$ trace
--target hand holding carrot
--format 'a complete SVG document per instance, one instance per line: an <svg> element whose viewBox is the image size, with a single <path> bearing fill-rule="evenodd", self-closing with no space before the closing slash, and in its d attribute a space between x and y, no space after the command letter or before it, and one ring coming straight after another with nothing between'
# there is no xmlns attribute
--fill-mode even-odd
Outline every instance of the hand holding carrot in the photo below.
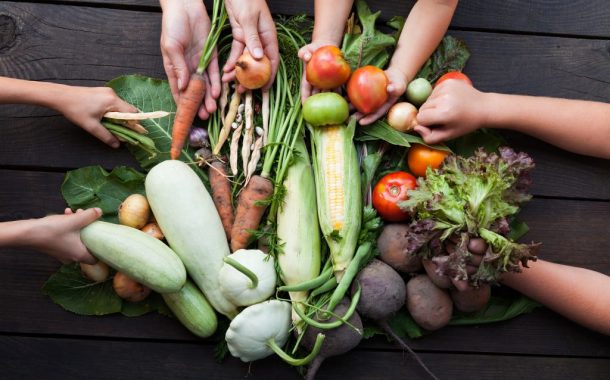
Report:
<svg viewBox="0 0 610 380"><path fill-rule="evenodd" d="M271 63L271 78L274 79L279 63L279 49L275 24L265 0L225 0L225 4L232 29L233 41L230 54L223 70L224 74L222 78L223 83L231 81L235 78L235 64L246 48L256 60L262 59L264 55L268 57ZM237 90L241 93L245 92L246 88L240 85ZM267 89L271 87L273 80L270 80L263 89Z"/></svg>
<svg viewBox="0 0 610 380"><path fill-rule="evenodd" d="M174 100L178 103L180 95L186 89L191 75L197 68L204 44L210 32L211 22L203 2L199 0L161 0L161 6L163 11L161 41L161 49L165 71L167 75ZM199 108L198 114L202 119L206 119L217 109L216 100L220 94L220 77L217 57L214 55L203 77L206 82L205 100Z"/></svg>

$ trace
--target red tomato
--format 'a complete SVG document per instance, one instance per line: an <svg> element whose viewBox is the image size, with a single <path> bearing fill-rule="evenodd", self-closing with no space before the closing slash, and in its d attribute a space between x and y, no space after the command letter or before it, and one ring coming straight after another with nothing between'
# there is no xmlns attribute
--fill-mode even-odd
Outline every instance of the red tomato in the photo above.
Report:
<svg viewBox="0 0 610 380"><path fill-rule="evenodd" d="M419 177L424 177L426 174L427 167L431 167L436 170L442 163L449 152L435 149L419 144L414 144L409 148L407 159L410 172Z"/></svg>
<svg viewBox="0 0 610 380"><path fill-rule="evenodd" d="M339 48L331 45L327 45L319 48L315 51L306 66L306 80L316 88L326 90L337 88L345 83L349 78L351 71L350 67Z"/></svg>
<svg viewBox="0 0 610 380"><path fill-rule="evenodd" d="M471 86L473 86L473 84L469 77L462 73L462 72L457 71L453 71L445 74L438 79L434 85L434 87L436 87L446 80L453 79L460 80L470 85Z"/></svg>
<svg viewBox="0 0 610 380"><path fill-rule="evenodd" d="M416 178L407 172L397 171L386 175L380 179L378 183L374 187L372 200L373 206L384 220L394 222L403 221L409 218L409 214L399 208L398 204L408 199L407 191L417 188Z"/></svg>
<svg viewBox="0 0 610 380"><path fill-rule="evenodd" d="M350 101L358 111L364 114L369 114L375 111L386 102L388 98L387 89L389 82L383 70L373 66L366 66L357 69L350 78L347 85L347 92Z"/></svg>

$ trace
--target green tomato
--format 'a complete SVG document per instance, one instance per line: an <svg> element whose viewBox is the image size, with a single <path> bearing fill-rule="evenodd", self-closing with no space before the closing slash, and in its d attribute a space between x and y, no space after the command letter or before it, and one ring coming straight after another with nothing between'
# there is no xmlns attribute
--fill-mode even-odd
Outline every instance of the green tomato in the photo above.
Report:
<svg viewBox="0 0 610 380"><path fill-rule="evenodd" d="M308 98L303 105L303 115L306 122L315 127L341 124L345 122L349 116L349 107L347 102L343 97L336 93L332 92L326 92L313 95Z"/></svg>
<svg viewBox="0 0 610 380"><path fill-rule="evenodd" d="M408 88L407 86L406 94L408 101L417 106L423 104L430 95L432 91L432 87L430 83L424 78L418 78L409 83Z"/></svg>

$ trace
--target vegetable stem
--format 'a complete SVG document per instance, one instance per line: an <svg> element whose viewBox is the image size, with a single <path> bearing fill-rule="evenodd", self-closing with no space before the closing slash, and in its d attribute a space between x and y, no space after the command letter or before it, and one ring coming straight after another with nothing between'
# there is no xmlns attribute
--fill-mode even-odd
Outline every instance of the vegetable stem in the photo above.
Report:
<svg viewBox="0 0 610 380"><path fill-rule="evenodd" d="M343 298L352 281L358 272L362 259L367 256L371 248L371 242L366 242L360 246L346 270L337 287L333 293L327 307L327 311L332 311L339 303Z"/></svg>
<svg viewBox="0 0 610 380"><path fill-rule="evenodd" d="M314 346L312 350L306 357L299 359L293 357L287 353L280 347L277 344L273 338L271 338L267 341L267 345L281 358L290 365L295 366L303 366L308 364L316 358L321 348L323 342L325 338L325 335L321 333L317 335L316 340Z"/></svg>
<svg viewBox="0 0 610 380"><path fill-rule="evenodd" d="M341 317L337 316L337 320L332 322L320 322L313 319L309 317L298 308L293 308L300 318L304 321L309 325L319 329L332 329L340 327L342 324L346 323L355 311L359 301L361 294L361 289L359 285L356 292L352 298L350 305L344 316Z"/></svg>
<svg viewBox="0 0 610 380"><path fill-rule="evenodd" d="M317 277L313 279L295 285L289 286L285 285L278 288L279 291L295 292L300 291L305 291L309 290L314 289L323 285L328 279L332 274L332 267L330 267L325 270Z"/></svg>
<svg viewBox="0 0 610 380"><path fill-rule="evenodd" d="M231 266L246 276L251 280L251 283L250 288L256 288L258 285L259 280L256 274L237 261L227 256L224 258L224 262Z"/></svg>

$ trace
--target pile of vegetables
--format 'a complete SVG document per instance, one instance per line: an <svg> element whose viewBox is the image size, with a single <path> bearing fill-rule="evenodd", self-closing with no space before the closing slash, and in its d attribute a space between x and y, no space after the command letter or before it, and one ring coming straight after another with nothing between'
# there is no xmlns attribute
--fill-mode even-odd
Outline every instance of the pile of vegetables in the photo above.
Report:
<svg viewBox="0 0 610 380"><path fill-rule="evenodd" d="M393 107L386 118L366 127L358 126L346 99L336 92L319 92L301 105L299 86L303 71L314 86L323 91L345 86L349 102L361 113L370 113L385 102L387 79L382 69L387 64L404 20L392 19L388 24L398 32L386 35L376 29L377 17L362 0L357 2L358 22L350 20L342 48L321 47L304 68L296 53L310 38L311 22L303 16L276 20L281 58L274 84L267 90L261 90L270 79L270 62L265 58L257 62L247 52L238 60L235 85L223 85L219 109L204 126L190 127L205 88L197 77L205 68L215 46L224 60L231 45L231 36L221 34L227 18L222 1L215 0L211 35L203 50L201 62L185 93L191 94L175 108L167 82L135 76L120 77L108 83L118 94L144 112L161 106L169 115L140 121L154 147L132 144L129 148L147 175L122 166L109 173L97 166L68 172L61 190L70 208L102 207L104 218L82 230L81 240L100 261L96 266L65 266L44 285L44 292L66 309L80 314L97 315L118 312L132 316L154 311L174 316L197 337L218 337L230 353L244 361L253 361L275 354L292 366L309 366L306 378L313 379L324 359L347 352L372 335L383 332L412 354L429 376L435 376L403 340L407 336L416 337L449 324L472 324L506 319L532 309L536 305L523 298L510 299L491 296L490 288L504 271L517 270L535 257L536 246L515 243L522 226L514 219L522 203L530 198L527 192L532 160L505 147L496 152L500 140L486 131L445 146L427 146L417 135L409 134L418 106L424 102L434 83L463 68L469 55L463 43L447 36L407 90L404 99ZM488 146L472 155L473 147Z"/></svg>

